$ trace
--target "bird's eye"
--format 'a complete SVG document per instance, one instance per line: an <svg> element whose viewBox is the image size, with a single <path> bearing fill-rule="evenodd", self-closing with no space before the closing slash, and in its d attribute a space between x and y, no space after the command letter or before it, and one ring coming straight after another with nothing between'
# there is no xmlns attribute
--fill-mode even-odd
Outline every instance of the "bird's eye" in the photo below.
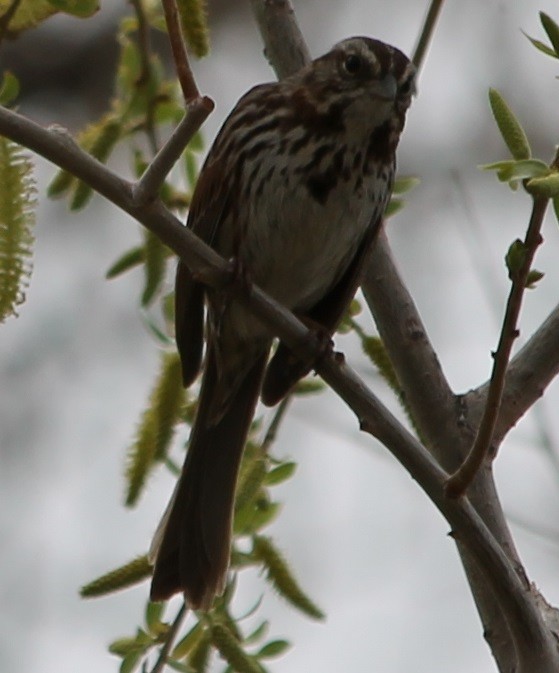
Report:
<svg viewBox="0 0 559 673"><path fill-rule="evenodd" d="M352 55L347 56L343 64L344 69L348 74L353 76L359 74L362 70L363 66L363 62L361 57L355 54L350 54Z"/></svg>

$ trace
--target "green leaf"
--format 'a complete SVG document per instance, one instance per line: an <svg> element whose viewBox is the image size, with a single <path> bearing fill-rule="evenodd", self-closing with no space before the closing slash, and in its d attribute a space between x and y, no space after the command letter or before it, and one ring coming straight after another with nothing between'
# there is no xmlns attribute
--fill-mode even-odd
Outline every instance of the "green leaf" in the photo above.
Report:
<svg viewBox="0 0 559 673"><path fill-rule="evenodd" d="M106 162L115 146L121 135L121 126L120 121L109 114L97 123L89 126L82 135L87 141L87 148L92 156L103 163ZM93 195L93 190L89 185L79 179L76 183L75 190L70 202L70 209L74 211L82 209L90 200Z"/></svg>
<svg viewBox="0 0 559 673"><path fill-rule="evenodd" d="M279 640L271 641L265 645L257 652L256 656L259 658L272 658L277 657L285 653L291 646L289 642L285 640Z"/></svg>
<svg viewBox="0 0 559 673"><path fill-rule="evenodd" d="M542 25L549 38L554 50L555 54L559 57L559 27L551 17L543 12L540 12L539 14Z"/></svg>
<svg viewBox="0 0 559 673"><path fill-rule="evenodd" d="M98 0L48 0L50 4L58 10L75 16L79 18L86 18L94 14L100 9Z"/></svg>
<svg viewBox="0 0 559 673"><path fill-rule="evenodd" d="M505 257L505 263L508 270L509 278L514 281L518 276L526 260L526 247L523 241L517 239L510 245Z"/></svg>
<svg viewBox="0 0 559 673"><path fill-rule="evenodd" d="M0 86L0 105L7 106L13 102L17 97L19 95L20 87L18 79L9 71L5 71Z"/></svg>
<svg viewBox="0 0 559 673"><path fill-rule="evenodd" d="M168 247L164 245L156 235L150 231L146 229L144 240L145 282L141 300L142 306L148 306L154 299L163 285L165 279L166 267L166 261L171 253Z"/></svg>
<svg viewBox="0 0 559 673"><path fill-rule="evenodd" d="M495 170L500 181L509 183L514 189L517 183L522 180L545 176L550 173L550 168L542 161L534 159L528 159L519 161L511 160L503 161L482 165L480 168L484 170Z"/></svg>
<svg viewBox="0 0 559 673"><path fill-rule="evenodd" d="M529 159L531 156L531 150L524 130L504 99L497 90L490 88L489 93L489 99L492 111L502 136L506 144L514 159L519 160Z"/></svg>
<svg viewBox="0 0 559 673"><path fill-rule="evenodd" d="M172 652L171 657L174 659L182 659L188 655L191 651L205 635L203 626L201 622L197 622L189 631L175 646Z"/></svg>
<svg viewBox="0 0 559 673"><path fill-rule="evenodd" d="M420 184L420 179L414 176L398 176L394 183L393 190L392 190L394 194L403 194L413 189Z"/></svg>
<svg viewBox="0 0 559 673"><path fill-rule="evenodd" d="M270 625L269 621L265 620L252 632L247 636L245 637L244 642L246 644L254 644L260 640L266 635L269 630Z"/></svg>
<svg viewBox="0 0 559 673"><path fill-rule="evenodd" d="M391 198L386 208L384 215L386 219L393 216L403 209L405 204L404 200L396 197L391 197Z"/></svg>
<svg viewBox="0 0 559 673"><path fill-rule="evenodd" d="M145 623L151 636L158 636L163 632L168 630L168 626L162 623L162 617L165 607L165 603L148 601L145 612Z"/></svg>
<svg viewBox="0 0 559 673"><path fill-rule="evenodd" d="M35 185L32 173L32 165L30 159L19 146L0 135L0 323L10 316L18 316L17 307L25 301L25 294L32 271L31 258L34 240L33 231L35 220Z"/></svg>
<svg viewBox="0 0 559 673"><path fill-rule="evenodd" d="M132 637L124 637L116 640L111 643L108 648L110 653L121 657L125 657L132 652L138 652L138 646L137 639Z"/></svg>
<svg viewBox="0 0 559 673"><path fill-rule="evenodd" d="M324 614L316 605L303 591L293 576L287 562L273 544L270 538L257 535L254 539L253 555L262 562L267 572L267 579L281 596L292 605L307 615L315 619L324 619Z"/></svg>
<svg viewBox="0 0 559 673"><path fill-rule="evenodd" d="M132 586L141 582L152 575L152 565L148 561L147 555L143 555L134 559L130 562L122 566L103 575L82 587L80 593L81 598L99 597Z"/></svg>
<svg viewBox="0 0 559 673"><path fill-rule="evenodd" d="M526 289L535 289L537 284L545 275L544 273L539 271L535 269L531 269L528 274L525 285Z"/></svg>
<svg viewBox="0 0 559 673"><path fill-rule="evenodd" d="M145 250L143 246L137 246L127 251L120 257L113 264L108 270L105 275L106 279L113 279L139 265L145 260Z"/></svg>
<svg viewBox="0 0 559 673"><path fill-rule="evenodd" d="M119 669L119 673L132 673L137 666L142 655L142 652L132 652L122 659L121 665Z"/></svg>
<svg viewBox="0 0 559 673"><path fill-rule="evenodd" d="M528 35L523 31L525 36L533 45L535 47L540 51L545 54L554 58L559 58L558 54L550 47L546 44L537 39L533 38Z"/></svg>
<svg viewBox="0 0 559 673"><path fill-rule="evenodd" d="M266 485L270 486L279 484L284 482L291 478L297 469L297 464L294 462L285 462L269 471L265 479Z"/></svg>
<svg viewBox="0 0 559 673"><path fill-rule="evenodd" d="M559 173L553 172L548 175L531 179L526 183L526 188L531 194L535 194L553 199L559 196Z"/></svg>
<svg viewBox="0 0 559 673"><path fill-rule="evenodd" d="M559 224L559 197L555 197L553 200L553 206L556 219Z"/></svg>
<svg viewBox="0 0 559 673"><path fill-rule="evenodd" d="M322 391L326 388L326 384L319 378L313 375L310 375L298 381L293 390L294 395L302 396L311 394L315 394Z"/></svg>
<svg viewBox="0 0 559 673"><path fill-rule="evenodd" d="M92 0L48 0L22 0L18 6L8 25L7 36L14 38L21 32L36 27L52 15L61 11L83 18L92 15L98 8L98 0ZM13 0L0 0L0 17L3 17L13 4Z"/></svg>
<svg viewBox="0 0 559 673"><path fill-rule="evenodd" d="M182 385L181 366L177 353L163 353L160 365L160 372L151 393L147 409L143 413L139 426L136 433L136 438L128 452L126 475L127 488L126 505L133 506L137 503L148 476L156 461L161 461L165 458L174 433L174 427L179 420L184 400L184 390Z"/></svg>

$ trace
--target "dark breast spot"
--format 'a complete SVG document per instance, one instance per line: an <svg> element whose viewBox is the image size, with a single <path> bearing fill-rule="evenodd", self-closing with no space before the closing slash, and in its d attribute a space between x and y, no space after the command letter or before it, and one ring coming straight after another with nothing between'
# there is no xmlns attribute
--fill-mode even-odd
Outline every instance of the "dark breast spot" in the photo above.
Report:
<svg viewBox="0 0 559 673"><path fill-rule="evenodd" d="M337 180L335 173L331 171L329 171L323 174L313 176L306 181L306 186L311 197L315 199L319 204L324 205L325 204L331 191L335 188Z"/></svg>

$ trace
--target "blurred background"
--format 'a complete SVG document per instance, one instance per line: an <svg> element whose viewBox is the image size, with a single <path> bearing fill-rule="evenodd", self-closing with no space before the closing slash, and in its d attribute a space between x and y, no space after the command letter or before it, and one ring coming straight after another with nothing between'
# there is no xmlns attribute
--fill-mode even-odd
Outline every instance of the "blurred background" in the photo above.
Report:
<svg viewBox="0 0 559 673"><path fill-rule="evenodd" d="M108 598L85 602L77 596L80 585L144 552L171 491L172 478L162 471L152 479L141 505L133 512L123 508L125 454L156 371L158 350L138 311L140 281L135 271L109 283L103 279L106 270L123 251L140 242L139 226L98 197L83 213L69 216L65 202L49 202L43 195L54 168L37 158L39 191L34 272L20 318L3 324L0 335L0 529L3 537L0 587L0 668L7 672L116 671L119 663L105 649L114 637L132 634L140 620L148 584ZM261 611L272 620L272 635L296 643L287 656L269 664L272 671L366 671L432 673L490 673L494 666L446 524L415 483L383 447L359 432L355 418L332 393L296 401L273 450L300 463L296 477L276 491L286 504L272 531L302 584L328 615L324 623L310 622L267 593ZM462 393L487 379L509 284L502 259L511 241L524 234L530 211L530 199L507 188L477 166L509 157L488 109L487 87L499 89L527 129L535 155L548 161L558 140L559 64L535 50L520 31L544 40L538 9L559 20L556 1L474 0L446 3L425 64L399 152L399 173L420 176L422 184L407 196L407 208L389 223L389 238L453 389ZM76 131L107 109L116 54L115 27L127 4L107 1L94 19L81 22L59 16L0 51L1 66L11 68L22 81L21 111L44 124L57 123ZM551 604L559 604L559 415L559 389L556 383L510 435L495 465L498 486L527 572ZM216 109L203 130L208 144L239 96L252 85L272 78L247 2L210 2L212 54L193 65L200 89L216 101ZM327 51L334 42L353 34L370 34L412 53L428 2L374 0L300 0L294 6L313 56ZM535 266L546 274L536 290L527 294L521 322L521 338L527 338L557 303L559 283L559 228L550 212ZM397 406L351 337L337 340L352 364L397 414ZM263 579L244 573L239 584L239 614L262 593ZM111 164L128 174L125 150Z"/></svg>

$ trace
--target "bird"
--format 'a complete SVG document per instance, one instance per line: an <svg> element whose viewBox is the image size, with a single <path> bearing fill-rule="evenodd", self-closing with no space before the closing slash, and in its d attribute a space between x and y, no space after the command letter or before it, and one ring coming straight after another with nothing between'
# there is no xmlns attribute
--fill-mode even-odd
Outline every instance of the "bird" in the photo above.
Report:
<svg viewBox="0 0 559 673"><path fill-rule="evenodd" d="M393 188L396 150L415 88L415 67L399 49L373 38L356 36L344 40L294 74L279 81L257 85L241 97L219 131L202 167L189 209L187 227L226 259L232 258L242 274L316 330L333 335L357 289ZM185 388L191 385L203 367L199 401L183 467L172 497L153 539L149 557L154 565L149 598L158 602L181 592L190 608L209 610L215 597L224 591L229 564L236 483L243 450L259 397L269 407L280 401L313 366L300 360L281 341L273 351L274 334L248 309L228 293L202 285L182 261L178 262L175 285L175 332Z"/></svg>

